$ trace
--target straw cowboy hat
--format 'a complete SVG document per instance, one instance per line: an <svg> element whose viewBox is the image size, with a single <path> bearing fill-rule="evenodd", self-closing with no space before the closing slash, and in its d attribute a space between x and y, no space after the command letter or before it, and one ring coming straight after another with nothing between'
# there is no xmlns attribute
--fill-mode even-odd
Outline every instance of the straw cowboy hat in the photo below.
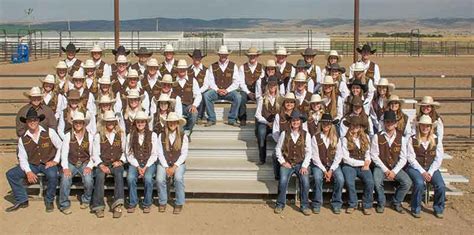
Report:
<svg viewBox="0 0 474 235"><path fill-rule="evenodd" d="M421 102L416 105L421 106L432 106L437 109L438 108L442 105L438 102L435 102L433 98L434 97L428 96L424 96L421 101Z"/></svg>
<svg viewBox="0 0 474 235"><path fill-rule="evenodd" d="M295 94L293 92L289 92L284 96L284 100L283 101L291 100L292 101L296 100Z"/></svg>
<svg viewBox="0 0 474 235"><path fill-rule="evenodd" d="M172 84L172 85L176 84L175 80L174 82L172 76L169 74L165 74L161 80L160 79L159 83L164 84Z"/></svg>
<svg viewBox="0 0 474 235"><path fill-rule="evenodd" d="M336 81L335 83L332 77L333 76L326 75L328 76L325 76L322 83L320 84L325 85L336 85Z"/></svg>
<svg viewBox="0 0 474 235"><path fill-rule="evenodd" d="M371 54L374 54L376 51L376 49L372 50L370 45L368 44L364 44L362 48L358 48L355 50L359 53L368 52Z"/></svg>
<svg viewBox="0 0 474 235"><path fill-rule="evenodd" d="M392 102L397 102L401 104L405 103L404 102L404 100L399 98L399 96L397 95L391 95L388 100L387 103L388 104L390 104Z"/></svg>
<svg viewBox="0 0 474 235"><path fill-rule="evenodd" d="M186 60L182 59L178 60L178 62L176 68L179 69L188 69L188 66Z"/></svg>
<svg viewBox="0 0 474 235"><path fill-rule="evenodd" d="M376 87L382 86L383 87L388 87L388 88L390 92L394 90L395 90L395 84L391 83L389 83L388 79L384 78L381 78L377 86L376 84Z"/></svg>
<svg viewBox="0 0 474 235"><path fill-rule="evenodd" d="M72 119L73 122L78 121L82 121L86 123L87 123L91 120L90 119L87 114L86 117L83 112L78 111L74 111L76 112L73 112Z"/></svg>
<svg viewBox="0 0 474 235"><path fill-rule="evenodd" d="M308 69L312 66L311 65L306 63L307 62L303 59L299 59L295 65L293 67L297 68L301 68Z"/></svg>
<svg viewBox="0 0 474 235"><path fill-rule="evenodd" d="M111 122L118 121L118 119L115 114L114 111L110 110L106 111L105 111L103 115L101 120L104 122Z"/></svg>
<svg viewBox="0 0 474 235"><path fill-rule="evenodd" d="M324 101L319 94L313 94L311 97L309 104L310 103L320 103L324 102Z"/></svg>
<svg viewBox="0 0 474 235"><path fill-rule="evenodd" d="M128 64L129 62L129 61L125 55L119 55L116 60L117 65L119 63L124 63Z"/></svg>
<svg viewBox="0 0 474 235"><path fill-rule="evenodd" d="M340 56L336 50L330 50L327 56L327 58L333 57L337 57L340 62L342 60L342 56Z"/></svg>
<svg viewBox="0 0 474 235"><path fill-rule="evenodd" d="M71 42L65 47L67 48L65 48L61 46L61 50L64 52L71 52L78 53L80 50L80 48L77 48L76 50L76 46Z"/></svg>
<svg viewBox="0 0 474 235"><path fill-rule="evenodd" d="M277 66L275 60L271 59L267 60L267 61L265 65L265 67L276 68Z"/></svg>
<svg viewBox="0 0 474 235"><path fill-rule="evenodd" d="M247 52L244 53L248 56L255 55L260 55L261 53L258 49L254 47L250 47Z"/></svg>
<svg viewBox="0 0 474 235"><path fill-rule="evenodd" d="M296 82L307 82L308 80L306 74L302 72L298 72L295 77L293 81Z"/></svg>
<svg viewBox="0 0 474 235"><path fill-rule="evenodd" d="M142 55L146 56L150 56L154 53L151 51L150 51L145 47L141 47L138 49L139 50L134 52L135 56L139 56Z"/></svg>
<svg viewBox="0 0 474 235"><path fill-rule="evenodd" d="M146 62L147 67L159 67L158 61L154 58L150 58L147 62L147 64Z"/></svg>
<svg viewBox="0 0 474 235"><path fill-rule="evenodd" d="M26 123L28 119L29 120L34 119L38 119L39 121L40 122L44 120L45 119L45 115L44 114L38 115L37 111L33 107L29 107L31 108L27 111L26 116L22 116L19 118L22 123Z"/></svg>
<svg viewBox="0 0 474 235"><path fill-rule="evenodd" d="M66 69L68 68L66 64L63 60L62 60L58 62L55 68L58 69Z"/></svg>
<svg viewBox="0 0 474 235"><path fill-rule="evenodd" d="M102 52L103 51L101 47L97 44L93 45L92 49L90 50L91 54L93 52Z"/></svg>
<svg viewBox="0 0 474 235"><path fill-rule="evenodd" d="M140 110L140 111L137 112L133 118L133 121L140 120L150 121L151 119L152 118L148 116L145 112Z"/></svg>
<svg viewBox="0 0 474 235"><path fill-rule="evenodd" d="M140 95L139 91L132 89L134 90L129 90L127 93L126 98L129 99L141 99L141 101L144 97L144 95Z"/></svg>
<svg viewBox="0 0 474 235"><path fill-rule="evenodd" d="M277 55L282 55L286 56L290 55L290 54L285 47L280 47L276 50L277 51L272 54Z"/></svg>
<svg viewBox="0 0 474 235"><path fill-rule="evenodd" d="M73 81L75 79L85 79L83 72L79 71L75 71L77 72L74 72L72 77Z"/></svg>
<svg viewBox="0 0 474 235"><path fill-rule="evenodd" d="M316 54L316 50L313 49L308 47L308 48L305 49L304 52L301 53L302 56L316 56L317 52Z"/></svg>
<svg viewBox="0 0 474 235"><path fill-rule="evenodd" d="M126 50L124 46L120 45L122 46L120 46L116 49L112 49L112 53L114 56L121 55L128 56L130 54L130 50Z"/></svg>
<svg viewBox="0 0 474 235"><path fill-rule="evenodd" d="M75 89L73 90L71 90L69 91L67 99L70 101L71 100L81 100L82 98L79 91Z"/></svg>
<svg viewBox="0 0 474 235"><path fill-rule="evenodd" d="M130 69L128 72L127 77L128 79L133 78L139 78L139 76L138 71L134 69Z"/></svg>
<svg viewBox="0 0 474 235"><path fill-rule="evenodd" d="M168 102L173 106L175 105L175 101L177 101L169 96L171 95L165 94L159 94L161 95L159 97L157 101L155 97L153 97L153 98L155 102L155 103L164 102Z"/></svg>
<svg viewBox="0 0 474 235"><path fill-rule="evenodd" d="M174 54L174 49L172 45L170 44L166 44L164 49L163 52L164 53L169 52L173 52Z"/></svg>
<svg viewBox="0 0 474 235"><path fill-rule="evenodd" d="M356 62L352 67L353 72L363 72L365 71L365 67L363 63L361 62Z"/></svg>
<svg viewBox="0 0 474 235"><path fill-rule="evenodd" d="M422 124L428 125L432 125L434 124L430 116L428 115L422 115L418 121L416 123L417 125Z"/></svg>
<svg viewBox="0 0 474 235"><path fill-rule="evenodd" d="M166 118L162 117L160 117L160 118L163 123L177 121L180 126L184 126L186 124L186 120L178 116L177 113L173 112L170 112L167 116Z"/></svg>
<svg viewBox="0 0 474 235"><path fill-rule="evenodd" d="M95 62L94 64L93 60L89 59L88 60L87 59L82 67L85 69L95 69L96 67Z"/></svg>
<svg viewBox="0 0 474 235"><path fill-rule="evenodd" d="M342 74L343 74L347 71L346 70L343 66L342 68L338 63L334 63L336 64L333 64L326 66L326 69L329 71L334 70L338 71Z"/></svg>
<svg viewBox="0 0 474 235"><path fill-rule="evenodd" d="M364 128L368 127L368 119L361 116L348 116L343 122L344 125L348 127L350 127L350 125L359 125L363 127Z"/></svg>
<svg viewBox="0 0 474 235"><path fill-rule="evenodd" d="M106 95L102 96L101 96L99 100L95 102L98 104L110 104L115 103L116 100L115 99L111 99L110 96Z"/></svg>
<svg viewBox="0 0 474 235"><path fill-rule="evenodd" d="M110 76L102 76L102 77L98 79L98 83L102 85L110 85L111 83L111 81Z"/></svg>
<svg viewBox="0 0 474 235"><path fill-rule="evenodd" d="M56 83L56 79L54 75L49 74L44 78L39 79L41 83L57 84Z"/></svg>
<svg viewBox="0 0 474 235"><path fill-rule="evenodd" d="M365 94L367 91L367 85L362 83L361 80L357 79L354 79L352 83L348 84L347 85L348 89L351 90L353 86L354 85L359 86Z"/></svg>
<svg viewBox="0 0 474 235"><path fill-rule="evenodd" d="M201 59L207 56L205 55L203 55L201 50L197 49L196 49L194 50L193 50L192 54L189 54L188 52L188 56L192 58L197 58Z"/></svg>
<svg viewBox="0 0 474 235"><path fill-rule="evenodd" d="M42 97L43 95L40 88L38 87L33 87L27 92L25 92L23 93L25 97L29 98L32 97Z"/></svg>
<svg viewBox="0 0 474 235"><path fill-rule="evenodd" d="M222 55L229 55L231 53L228 49L226 45L221 45L217 53L217 54Z"/></svg>

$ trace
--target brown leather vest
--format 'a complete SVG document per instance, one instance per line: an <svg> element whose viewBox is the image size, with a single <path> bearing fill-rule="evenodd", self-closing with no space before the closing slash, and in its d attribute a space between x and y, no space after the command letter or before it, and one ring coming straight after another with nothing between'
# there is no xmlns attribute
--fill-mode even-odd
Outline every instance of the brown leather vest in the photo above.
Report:
<svg viewBox="0 0 474 235"><path fill-rule="evenodd" d="M284 110L280 110L279 117L279 123L280 133L284 131L288 132L289 131L291 122L288 120L287 119L287 115L282 111Z"/></svg>
<svg viewBox="0 0 474 235"><path fill-rule="evenodd" d="M312 93L311 93L307 91L304 99L302 103L300 105L299 100L296 100L296 106L295 108L300 111L300 112L305 114L307 117L310 109L310 103L309 103L311 99Z"/></svg>
<svg viewBox="0 0 474 235"><path fill-rule="evenodd" d="M70 132L72 128L72 118L68 119L68 113L70 112L69 109L65 109L63 112L64 126L64 133Z"/></svg>
<svg viewBox="0 0 474 235"><path fill-rule="evenodd" d="M137 62L133 64L129 67L132 69L137 71L139 76L141 76L143 74L140 69L139 63Z"/></svg>
<svg viewBox="0 0 474 235"><path fill-rule="evenodd" d="M318 146L319 156L322 163L326 168L328 170L331 166L335 158L336 152L336 147L337 145L333 147L334 146L329 145L329 147L326 147L323 140L320 135L321 134L317 134L316 137L317 142Z"/></svg>
<svg viewBox="0 0 474 235"><path fill-rule="evenodd" d="M177 84L173 88L171 96L171 98L176 98L178 95L181 99L182 104L186 105L190 105L192 104L194 99L193 96L193 78L188 77L188 78L184 86L182 88L181 85Z"/></svg>
<svg viewBox="0 0 474 235"><path fill-rule="evenodd" d="M284 142L283 141L282 152L283 156L286 162L290 163L292 165L299 164L303 162L305 157L305 144L306 131L302 130L301 130L298 138L296 142L297 143L294 143L291 137L291 131L285 131Z"/></svg>
<svg viewBox="0 0 474 235"><path fill-rule="evenodd" d="M166 150L165 144L165 136L164 131L161 136L161 143L163 147L163 152L168 165L171 166L177 161L181 154L181 150L183 141L184 134L183 133L178 137L176 138L181 138L181 147L180 145L179 149L174 149L173 145L170 141L169 146L169 150Z"/></svg>
<svg viewBox="0 0 474 235"><path fill-rule="evenodd" d="M277 104L278 100L275 100L275 102L272 106L270 102L268 102L268 106L264 104L266 103L264 101L262 104L262 116L269 122L273 122L275 118L275 116L279 111L279 109L277 109Z"/></svg>
<svg viewBox="0 0 474 235"><path fill-rule="evenodd" d="M68 68L68 75L72 77L74 73L74 72L78 71L81 67L81 65L82 61L76 58L76 60L71 67Z"/></svg>
<svg viewBox="0 0 474 235"><path fill-rule="evenodd" d="M251 91L249 92L255 93L255 88L256 82L260 77L262 73L263 64L257 63L256 67L253 73L252 72L249 66L249 64L248 62L243 65L244 70L245 82L247 86L247 88Z"/></svg>
<svg viewBox="0 0 474 235"><path fill-rule="evenodd" d="M22 139L23 145L26 151L28 158L28 162L33 165L44 164L54 159L57 150L53 144L50 138L47 128L45 131L41 131L39 136L38 144L34 142L32 138L26 135L21 137Z"/></svg>
<svg viewBox="0 0 474 235"><path fill-rule="evenodd" d="M431 164L433 163L436 156L437 142L438 142L437 138L435 139L436 145L431 147L429 145L428 149L424 149L423 145L414 137L416 136L412 136L412 143L416 157L417 162L426 170L430 168Z"/></svg>
<svg viewBox="0 0 474 235"><path fill-rule="evenodd" d="M216 62L211 65L213 74L214 75L215 83L219 89L225 89L229 87L232 84L233 80L233 76L235 64L233 62L229 61L227 66L223 73L221 69L218 62Z"/></svg>
<svg viewBox="0 0 474 235"><path fill-rule="evenodd" d="M188 78L195 78L197 81L199 85L199 87L202 87L204 83L204 80L206 75L207 67L204 66L204 64L202 70L200 70L196 77L193 69L192 66L189 67L187 72Z"/></svg>
<svg viewBox="0 0 474 235"><path fill-rule="evenodd" d="M279 80L279 81L283 82L286 91L287 89L288 91L288 85L290 80L292 68L293 68L293 65L287 61L285 67L282 74L278 68L277 67L275 75Z"/></svg>
<svg viewBox="0 0 474 235"><path fill-rule="evenodd" d="M120 160L120 158L123 153L122 146L122 142L120 133L116 133L114 139L112 146L110 143L106 136L102 137L101 135L100 149L100 153L101 153L100 157L102 161L103 161L105 165L110 166L114 162Z"/></svg>
<svg viewBox="0 0 474 235"><path fill-rule="evenodd" d="M153 125L153 131L158 135L164 132L164 129L165 127L161 125L160 114L159 110L154 114ZM169 113L168 111L167 113Z"/></svg>
<svg viewBox="0 0 474 235"><path fill-rule="evenodd" d="M382 161L386 167L392 170L395 166L398 163L401 150L402 139L403 133L399 131L396 131L396 136L394 141L390 147L388 141L385 137L386 136L380 133L376 135L378 135L379 157Z"/></svg>
<svg viewBox="0 0 474 235"><path fill-rule="evenodd" d="M371 61L370 62L369 67L365 74L366 78L368 78L372 80L374 80L375 67L375 63Z"/></svg>
<svg viewBox="0 0 474 235"><path fill-rule="evenodd" d="M365 151L362 151L355 143L354 145L354 149L348 149L350 157L357 160L365 161ZM349 138L351 137L346 137Z"/></svg>
<svg viewBox="0 0 474 235"><path fill-rule="evenodd" d="M318 125L320 124L315 123L315 121L313 120L311 120L307 122L308 130L309 134L310 132L311 137L312 137L318 133L319 132ZM319 136L318 134L317 136Z"/></svg>
<svg viewBox="0 0 474 235"><path fill-rule="evenodd" d="M174 79L177 75L177 71L176 67L178 63L178 59L177 61L175 58L173 66L171 71L168 71L168 70L165 65L166 65L166 61L162 62L161 67L159 69L161 76L164 76L166 74L171 74L171 75Z"/></svg>
<svg viewBox="0 0 474 235"><path fill-rule="evenodd" d="M99 66L96 67L95 73L97 78L101 78L103 76L105 64L106 64L102 59L101 62L100 61Z"/></svg>
<svg viewBox="0 0 474 235"><path fill-rule="evenodd" d="M308 77L312 80L313 80L313 81L316 86L317 82L317 79L316 81L317 77L316 70L316 65L312 65L312 68L309 74L308 73Z"/></svg>
<svg viewBox="0 0 474 235"><path fill-rule="evenodd" d="M380 101L377 99L373 99L372 104L372 108L374 111L376 115L378 120L382 120L381 119L383 115L386 110L386 107L383 107L381 108L378 103Z"/></svg>
<svg viewBox="0 0 474 235"><path fill-rule="evenodd" d="M150 97L148 98L152 99L152 97L155 97L155 99L159 99L159 97L161 93L161 88L159 82L159 78L158 76L157 80L153 86L152 88L148 80L148 75L147 71L145 71L144 76L141 80L141 85L144 90L148 93Z"/></svg>
<svg viewBox="0 0 474 235"><path fill-rule="evenodd" d="M44 98L42 102L45 106L46 105L51 108L54 113L56 113L58 101L58 96L59 94L54 91L52 91L51 96L52 96L48 104L45 103Z"/></svg>
<svg viewBox="0 0 474 235"><path fill-rule="evenodd" d="M143 142L141 146L139 143L133 145L132 148L135 159L137 160L140 165L142 165L146 164L151 155L152 143L152 132L147 129L145 129L145 134ZM131 134L137 136L132 136L132 138L137 138L138 141L138 133L135 132Z"/></svg>
<svg viewBox="0 0 474 235"><path fill-rule="evenodd" d="M89 135L87 131L85 133L81 144L79 144L73 132L70 133L71 138L70 139L69 149L68 160L71 164L75 165L80 162L80 163L84 163L89 162L90 158L89 147L90 146Z"/></svg>

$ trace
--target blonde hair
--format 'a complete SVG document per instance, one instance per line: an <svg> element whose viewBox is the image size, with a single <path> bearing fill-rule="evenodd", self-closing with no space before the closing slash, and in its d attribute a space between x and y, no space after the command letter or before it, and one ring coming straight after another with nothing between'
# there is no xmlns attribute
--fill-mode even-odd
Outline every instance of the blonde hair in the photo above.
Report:
<svg viewBox="0 0 474 235"><path fill-rule="evenodd" d="M430 125L430 131L428 134L427 139L429 143L428 151L429 150L431 150L435 148L436 146L436 141L434 137L434 126L432 125ZM418 140L417 143L418 143L417 147L419 147L421 143L421 131L419 123L416 128L416 139Z"/></svg>
<svg viewBox="0 0 474 235"><path fill-rule="evenodd" d="M173 147L173 150L178 150L180 149L182 144L181 141L181 131L179 125L178 125L175 131L176 131L176 137L172 147ZM170 141L169 138L170 130L168 124L168 122L165 123L165 128L164 132L165 136L165 140L164 147L166 151L170 151L169 145Z"/></svg>
<svg viewBox="0 0 474 235"><path fill-rule="evenodd" d="M263 98L263 105L268 109L270 104L269 97L270 97L270 93L268 87L268 83L267 86L265 88L265 92ZM281 96L280 97L279 88L277 84L276 88L275 99L275 106L276 110L279 110L280 108L280 104L279 100Z"/></svg>
<svg viewBox="0 0 474 235"><path fill-rule="evenodd" d="M128 100L128 98L126 102L126 106L125 110L123 114L124 114L124 119L126 120L131 117L130 114L130 112L135 111L133 110L132 109L129 104ZM137 110L134 112L140 111L144 111L143 107L142 106L142 102L140 99L139 102L137 109L136 107Z"/></svg>
<svg viewBox="0 0 474 235"><path fill-rule="evenodd" d="M105 138L107 136L105 136L107 132L106 125L102 125L102 123L98 128L101 139ZM115 121L115 126L113 132L114 130L116 134L122 135L124 133L119 124L118 125L118 121L119 120ZM121 141L126 141L122 139ZM103 122L102 119L101 122Z"/></svg>
<svg viewBox="0 0 474 235"><path fill-rule="evenodd" d="M354 150L356 147L356 145L353 139L354 137L358 137L360 141L360 150L362 150L362 152L366 152L369 148L369 140L366 133L365 134L364 128L360 128L358 132L354 135L351 133L352 125L349 128L348 132L347 130L346 138L348 142L347 147L348 150Z"/></svg>
<svg viewBox="0 0 474 235"><path fill-rule="evenodd" d="M405 122L408 120L404 120L407 118L404 113L403 113L401 109L401 105L400 104L400 108L396 111L395 112L397 120L397 129L402 132L404 132L405 124Z"/></svg>
<svg viewBox="0 0 474 235"><path fill-rule="evenodd" d="M320 89L321 89L320 94L321 92L322 96L321 98L329 98L331 101L331 106L327 108L326 112L327 111L334 117L338 116L337 115L337 90L337 86L333 85L333 89L331 92L330 97L327 97L324 91L323 85ZM325 106L324 103L323 106ZM326 107L325 108L326 110Z"/></svg>
<svg viewBox="0 0 474 235"><path fill-rule="evenodd" d="M337 131L334 125L335 124L330 124L331 127L328 133L327 137L329 138L330 142L330 146L332 147L336 147L338 143L338 138ZM319 131L324 134L323 130L323 126L320 121L319 126Z"/></svg>

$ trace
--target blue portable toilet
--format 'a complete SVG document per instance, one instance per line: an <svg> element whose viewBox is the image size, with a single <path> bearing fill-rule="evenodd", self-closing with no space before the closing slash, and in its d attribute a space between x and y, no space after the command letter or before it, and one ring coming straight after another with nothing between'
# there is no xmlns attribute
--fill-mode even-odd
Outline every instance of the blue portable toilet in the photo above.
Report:
<svg viewBox="0 0 474 235"><path fill-rule="evenodd" d="M29 48L27 43L22 42L22 43L19 44L17 48L17 53L12 55L11 58L12 63L22 63L29 62Z"/></svg>

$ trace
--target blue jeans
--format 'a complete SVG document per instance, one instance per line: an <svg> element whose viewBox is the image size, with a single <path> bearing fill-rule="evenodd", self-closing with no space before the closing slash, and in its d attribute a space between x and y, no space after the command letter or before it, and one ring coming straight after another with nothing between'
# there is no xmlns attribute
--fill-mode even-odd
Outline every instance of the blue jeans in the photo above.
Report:
<svg viewBox="0 0 474 235"><path fill-rule="evenodd" d="M425 181L423 177L419 171L409 166L407 172L412 180L413 182L413 186L411 198L411 211L414 213L420 213L421 209L421 203L425 188ZM434 172L430 183L434 186L434 198L433 209L435 213L443 213L445 206L445 184L440 172L438 170Z"/></svg>
<svg viewBox="0 0 474 235"><path fill-rule="evenodd" d="M189 110L192 106L192 104L190 105L185 105L183 104L182 108L183 108L182 112L183 114L183 118L187 119L185 120L187 121L185 127L184 125L184 130L192 132L192 130L194 126L197 121L198 113L193 113L189 112Z"/></svg>
<svg viewBox="0 0 474 235"><path fill-rule="evenodd" d="M266 162L267 148L266 138L268 134L272 132L272 127L271 129L268 125L258 122L257 123L257 138L259 153L259 160L262 162Z"/></svg>
<svg viewBox="0 0 474 235"><path fill-rule="evenodd" d="M14 195L16 203L22 203L28 201L28 197L26 189L24 186L24 180L26 180L26 174L19 165L9 170L6 174L7 179L10 185ZM54 166L46 169L44 164L36 165L29 164L31 171L35 174L42 173L46 176L47 182L47 187L45 201L47 203L53 203L55 196L56 192L56 188L58 184L58 167Z"/></svg>
<svg viewBox="0 0 474 235"><path fill-rule="evenodd" d="M290 168L286 168L280 165L280 177L278 191L278 198L276 203L276 207L284 208L286 201L286 197L289 179L295 173L299 179L300 187L300 195L301 204L300 208L303 209L308 208L308 204L309 182L309 174L304 175L300 174L301 164L296 164Z"/></svg>
<svg viewBox="0 0 474 235"><path fill-rule="evenodd" d="M185 201L185 193L184 176L186 169L185 164L181 164L175 171L174 176L174 185L176 198L175 205L184 205ZM160 164L158 164L157 169L157 181L159 197L159 205L166 205L168 200L167 185L167 180L166 169Z"/></svg>
<svg viewBox="0 0 474 235"><path fill-rule="evenodd" d="M95 170L95 177L96 175L95 181L92 204L92 210L95 211L102 210L105 208L104 195L104 186L106 175L98 166ZM123 174L124 170L123 165L119 167L109 167L110 171L114 178L114 202L111 207L113 209L118 206L124 205L124 185Z"/></svg>
<svg viewBox="0 0 474 235"><path fill-rule="evenodd" d="M143 207L150 207L152 204L153 198L153 177L156 171L156 166L157 165L153 164L147 168L143 177L144 183L144 196ZM136 207L138 203L137 185L138 177L138 170L136 166L129 165L127 178L129 190L129 207ZM144 168L144 164L140 166Z"/></svg>
<svg viewBox="0 0 474 235"><path fill-rule="evenodd" d="M393 197L392 204L395 205L401 205L412 184L411 180L407 173L402 169L396 175L394 180L400 184L396 189L395 194ZM380 167L375 167L373 171L373 176L375 185L375 189L377 196L377 202L378 206L385 206L386 202L386 199L384 191L384 179L386 178L383 171Z"/></svg>
<svg viewBox="0 0 474 235"><path fill-rule="evenodd" d="M59 199L60 209L64 209L69 208L71 204L69 199L72 182L73 177L79 174L81 176L84 188L84 192L80 199L83 204L90 204L91 199L94 185L94 182L92 173L88 175L84 175L84 169L87 165L87 163L83 163L79 168L74 165L69 163L68 168L71 172L71 177L66 177L62 173L60 188L60 192Z"/></svg>
<svg viewBox="0 0 474 235"><path fill-rule="evenodd" d="M333 190L331 202L332 208L336 209L340 209L342 206L342 191L344 184L344 176L339 166L333 173L332 178L333 186ZM319 167L312 165L311 170L315 182L314 191L314 195L312 201L312 208L320 208L323 204L323 187L324 173Z"/></svg>
<svg viewBox="0 0 474 235"><path fill-rule="evenodd" d="M238 91L233 91L224 96L218 95L218 93L214 90L209 90L205 92L203 96L206 108L206 112L208 116L208 121L212 122L216 122L216 116L214 108L214 102L217 100L227 100L232 102L230 111L228 117L228 121L232 123L236 121L241 100L241 99L240 95Z"/></svg>
<svg viewBox="0 0 474 235"><path fill-rule="evenodd" d="M357 201L358 201L355 183L357 177L362 180L364 185L363 194L363 205L364 209L368 209L373 207L373 198L374 182L371 170L362 170L362 167L353 167L349 165L345 164L342 167L342 169L344 176L349 198L349 208L357 208Z"/></svg>
<svg viewBox="0 0 474 235"><path fill-rule="evenodd" d="M205 106L205 102L203 99L200 104L197 109L198 109L198 117L201 121L204 117L204 115L206 110Z"/></svg>
<svg viewBox="0 0 474 235"><path fill-rule="evenodd" d="M247 94L245 92L241 91L240 90L241 103L240 101L239 112L239 120L247 120L247 102L249 98Z"/></svg>

